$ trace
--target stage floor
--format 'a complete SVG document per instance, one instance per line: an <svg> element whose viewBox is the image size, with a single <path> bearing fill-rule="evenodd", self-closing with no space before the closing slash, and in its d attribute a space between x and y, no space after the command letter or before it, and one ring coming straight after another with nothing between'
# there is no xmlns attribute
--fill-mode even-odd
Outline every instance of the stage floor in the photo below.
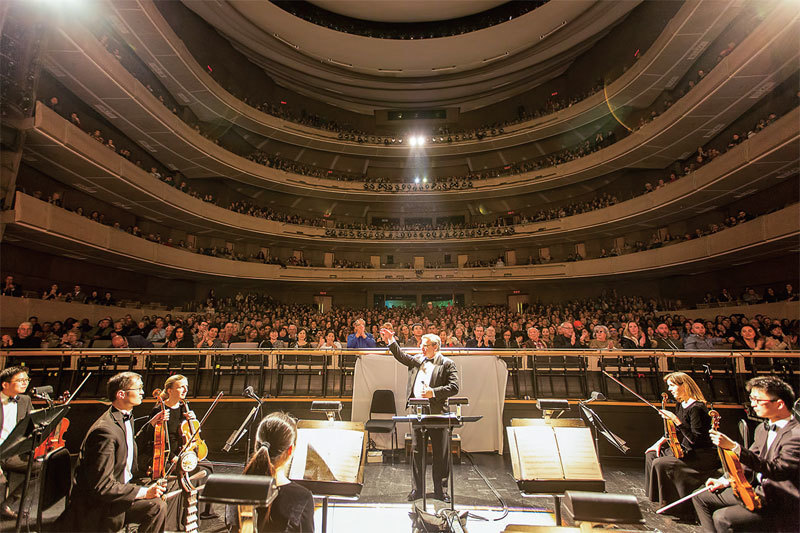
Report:
<svg viewBox="0 0 800 533"><path fill-rule="evenodd" d="M469 510L476 518L470 517L467 523L468 531L476 533L500 532L509 524L554 525L552 496L522 497L512 476L508 459L494 453L466 454L461 465L455 465L455 510ZM409 464L367 464L365 471L365 484L358 501L330 500L327 531L331 533L348 533L360 531L387 533L406 533L411 531L410 504L406 499L411 483L411 473ZM639 501L646 523L641 526L623 526L628 529L678 533L695 533L700 531L699 526L684 524L654 513L657 506L648 501L644 492L642 465L639 461L617 460L602 463L607 491L611 493L634 494ZM226 532L221 506L214 507L220 518L201 521L202 532ZM215 473L235 473L241 471L241 466L229 464L216 464ZM318 499L315 517L315 529L322 532L322 505ZM13 528L13 522L4 519L0 528L5 531ZM32 494L38 494L38 488L34 483ZM31 515L35 524L35 509L31 508ZM491 483L491 489L479 472ZM229 459L224 456L211 459Z"/></svg>

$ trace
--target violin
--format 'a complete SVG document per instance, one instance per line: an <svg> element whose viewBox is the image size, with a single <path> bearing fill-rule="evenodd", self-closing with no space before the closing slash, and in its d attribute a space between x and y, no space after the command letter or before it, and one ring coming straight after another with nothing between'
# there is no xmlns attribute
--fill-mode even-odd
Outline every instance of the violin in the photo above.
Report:
<svg viewBox="0 0 800 533"><path fill-rule="evenodd" d="M762 503L760 498L756 493L746 478L741 464L738 457L732 450L728 450L718 447L718 451L722 466L726 476L735 495L749 511L756 511L762 507ZM721 416L715 409L708 412L712 419L712 430L718 431L719 423Z"/></svg>
<svg viewBox="0 0 800 533"><path fill-rule="evenodd" d="M680 443L675 424L671 419L664 418L664 437L668 443L675 457L681 459L684 455L684 451ZM607 372L603 370L603 374L610 378L622 387L631 393L644 403L657 411L661 416L661 410L657 407ZM668 398L668 393L662 392L662 410L666 410L666 402Z"/></svg>
<svg viewBox="0 0 800 533"><path fill-rule="evenodd" d="M664 437L673 453L676 458L681 459L684 457L684 452L677 434L677 430L674 422L667 418L663 418L664 428ZM662 391L662 409L666 411L666 402L668 398L668 393Z"/></svg>
<svg viewBox="0 0 800 533"><path fill-rule="evenodd" d="M152 395L156 398L161 410L162 421L154 427L154 442L153 457L151 469L151 478L156 479L164 478L166 459L170 451L169 446L170 448L167 423L164 419L166 412L165 404L161 395L161 389L155 389Z"/></svg>
<svg viewBox="0 0 800 533"><path fill-rule="evenodd" d="M64 435L69 428L70 422L65 416L58 424L53 431L34 451L34 458L44 457L49 452L65 447ZM55 400L55 403L62 404L68 402L70 397L69 391L65 391L59 399Z"/></svg>
<svg viewBox="0 0 800 533"><path fill-rule="evenodd" d="M183 403L187 410L187 419L181 422L180 429L184 445L183 451L194 451L199 461L206 459L208 455L208 446L202 438L200 432L201 422L194 417L189 417L188 413L192 413L187 403L184 399Z"/></svg>

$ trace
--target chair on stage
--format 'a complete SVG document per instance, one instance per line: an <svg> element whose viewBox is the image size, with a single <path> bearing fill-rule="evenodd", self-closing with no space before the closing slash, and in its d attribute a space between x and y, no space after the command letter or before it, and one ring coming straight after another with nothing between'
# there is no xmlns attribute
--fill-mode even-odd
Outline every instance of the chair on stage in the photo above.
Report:
<svg viewBox="0 0 800 533"><path fill-rule="evenodd" d="M99 395L100 387L105 385L107 379L116 374L123 371L132 371L137 362L136 355L126 353L118 354L113 347L109 350L100 350L99 353L91 353L85 352L80 355L77 365L77 373L73 375L73 380L78 377L84 376L89 370L93 373L92 377L95 381L95 389L94 396Z"/></svg>
<svg viewBox="0 0 800 533"><path fill-rule="evenodd" d="M617 353L613 355L602 352L598 363L601 371L606 371L615 375L621 380L628 378L632 383L632 387L638 394L656 400L660 398L661 386L661 375L657 358L653 355L626 355ZM601 382L601 391L608 397L614 396L609 392L607 382L604 378Z"/></svg>
<svg viewBox="0 0 800 533"><path fill-rule="evenodd" d="M519 376L521 372L521 357L516 355L512 355L510 356L501 356L500 359L506 363L509 378L511 379L513 392L513 398L520 399L520 383Z"/></svg>
<svg viewBox="0 0 800 533"><path fill-rule="evenodd" d="M39 479L39 492L37 508L37 531L43 531L44 514L63 500L68 502L72 486L72 476L70 454L65 446L48 453L44 458Z"/></svg>
<svg viewBox="0 0 800 533"><path fill-rule="evenodd" d="M396 415L395 398L392 390L385 389L374 390L370 407L369 419L365 424L365 429L368 435L370 449L375 449L376 445L371 438L371 433L387 433L391 434L392 449L392 464L394 460L395 451L398 447L398 439L397 435L396 422L390 418L386 419L377 418L373 418L373 414Z"/></svg>
<svg viewBox="0 0 800 533"><path fill-rule="evenodd" d="M182 374L191 380L194 384L194 396L198 396L200 371L204 364L205 356L197 353L189 354L184 353L180 350L170 353L155 353L147 354L144 379L146 392L161 387L165 379L172 374Z"/></svg>

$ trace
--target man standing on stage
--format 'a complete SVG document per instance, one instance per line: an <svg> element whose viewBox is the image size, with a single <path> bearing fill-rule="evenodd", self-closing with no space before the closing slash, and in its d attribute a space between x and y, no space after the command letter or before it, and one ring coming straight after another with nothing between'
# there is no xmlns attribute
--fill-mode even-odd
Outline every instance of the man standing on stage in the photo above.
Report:
<svg viewBox="0 0 800 533"><path fill-rule="evenodd" d="M141 376L132 372L122 372L110 378L107 385L107 397L111 402L111 407L92 425L81 446L80 454L75 473L75 481L67 511L67 522L65 530L115 532L121 530L126 523L137 523L139 533L156 533L164 531L168 505L160 498L165 488L157 482L145 487L131 482L137 470L137 448L135 443L131 410L142 403L144 391Z"/></svg>
<svg viewBox="0 0 800 533"><path fill-rule="evenodd" d="M399 346L391 329L385 327L380 330L382 338L397 361L408 367L407 398L430 398L430 414L443 414L446 399L458 393L459 387L458 373L454 361L443 356L439 350L441 346L441 339L436 334L426 334L421 337L421 355L412 356L405 353ZM431 441L433 456L432 474L435 498L446 502L450 499L443 489L443 478L446 474L447 454L447 431L443 429L430 429L426 432ZM422 469L423 454L427 448L427 441L420 430L415 430L413 437L413 489L408 496L408 500L412 501L422 497L422 480L425 473Z"/></svg>
<svg viewBox="0 0 800 533"><path fill-rule="evenodd" d="M693 503L704 532L755 531L797 531L800 524L800 423L792 417L791 409L794 402L794 393L788 384L773 376L761 376L750 380L746 387L750 394L750 401L756 416L767 420L768 424L759 425L756 430L753 444L747 450L723 434L713 429L710 433L712 441L721 448L734 451L749 474L754 472L753 486L762 503L762 508L751 512L737 499L725 478L709 479L706 484L710 491L702 493L694 499Z"/></svg>

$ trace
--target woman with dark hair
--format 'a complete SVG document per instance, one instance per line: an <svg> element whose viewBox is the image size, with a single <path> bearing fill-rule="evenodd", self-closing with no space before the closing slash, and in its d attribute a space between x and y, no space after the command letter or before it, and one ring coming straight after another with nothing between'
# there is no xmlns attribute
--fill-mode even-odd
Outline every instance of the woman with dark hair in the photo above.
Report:
<svg viewBox="0 0 800 533"><path fill-rule="evenodd" d="M193 337L186 334L186 329L181 325L174 327L167 342L166 347L171 348L195 348Z"/></svg>
<svg viewBox="0 0 800 533"><path fill-rule="evenodd" d="M748 325L744 325L740 330L739 335L733 343L732 348L734 350L745 350L752 351L764 349L764 340L752 326Z"/></svg>
<svg viewBox="0 0 800 533"><path fill-rule="evenodd" d="M308 332L304 329L300 329L297 333L297 340L291 344L290 344L289 348L306 349L312 349L314 348L308 340Z"/></svg>
<svg viewBox="0 0 800 533"><path fill-rule="evenodd" d="M663 419L669 419L675 426L683 457L677 458L663 436L645 451L645 489L650 500L663 506L689 494L703 483L710 473L720 467L716 447L712 444L709 434L711 421L703 394L694 380L684 372L674 372L663 377L670 393L675 399L677 404L674 413L666 410L660 410ZM691 505L687 502L670 510L668 514L692 521L694 517Z"/></svg>
<svg viewBox="0 0 800 533"><path fill-rule="evenodd" d="M314 502L312 493L307 489L289 480L288 473L297 438L297 426L295 420L285 413L277 412L266 416L259 425L256 435L256 450L245 467L244 475L261 475L273 477L278 487L278 495L265 512L258 513L258 532L314 532Z"/></svg>

